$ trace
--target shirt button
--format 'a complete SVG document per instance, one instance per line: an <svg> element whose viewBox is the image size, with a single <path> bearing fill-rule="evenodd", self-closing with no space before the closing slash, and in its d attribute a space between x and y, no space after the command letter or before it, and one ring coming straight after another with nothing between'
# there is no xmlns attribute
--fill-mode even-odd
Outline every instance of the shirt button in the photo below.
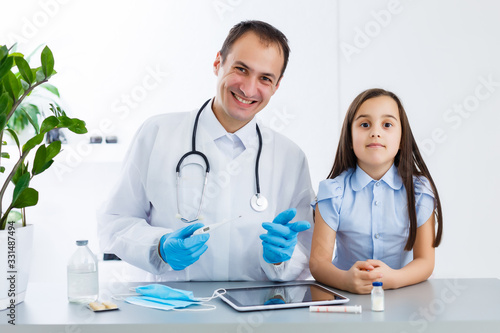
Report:
<svg viewBox="0 0 500 333"><path fill-rule="evenodd" d="M379 239L380 237L381 236L377 233L377 235L376 233L374 237L376 238L374 239Z"/></svg>
<svg viewBox="0 0 500 333"><path fill-rule="evenodd" d="M375 184L376 186L380 186L380 182L376 182Z"/></svg>
<svg viewBox="0 0 500 333"><path fill-rule="evenodd" d="M374 203L377 207L379 205L379 201L375 201Z"/></svg>

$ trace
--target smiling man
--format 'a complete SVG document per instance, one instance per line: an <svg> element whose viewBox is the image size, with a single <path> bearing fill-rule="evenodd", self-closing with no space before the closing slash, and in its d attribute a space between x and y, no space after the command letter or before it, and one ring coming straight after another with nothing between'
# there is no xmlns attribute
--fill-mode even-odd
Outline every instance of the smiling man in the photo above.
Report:
<svg viewBox="0 0 500 333"><path fill-rule="evenodd" d="M217 78L216 94L199 109L189 113L171 113L155 116L146 121L137 133L124 165L121 177L109 200L98 213L102 252L113 253L131 264L150 273L144 280L166 281L179 280L268 280L283 281L309 277L308 261L312 232L310 225L312 213L309 203L314 197L306 158L301 150L287 138L260 124L255 117L267 104L278 88L286 68L290 51L286 37L279 30L262 21L244 21L232 28L214 62L213 70Z"/></svg>
<svg viewBox="0 0 500 333"><path fill-rule="evenodd" d="M278 89L285 63L285 55L288 60L289 50L287 44L280 45L262 39L257 33L250 30L242 34L229 49L224 49L218 53L214 65L214 72L218 76L217 85L217 93L212 108L218 120L228 132L234 132L248 123L260 111L267 105L270 99Z"/></svg>

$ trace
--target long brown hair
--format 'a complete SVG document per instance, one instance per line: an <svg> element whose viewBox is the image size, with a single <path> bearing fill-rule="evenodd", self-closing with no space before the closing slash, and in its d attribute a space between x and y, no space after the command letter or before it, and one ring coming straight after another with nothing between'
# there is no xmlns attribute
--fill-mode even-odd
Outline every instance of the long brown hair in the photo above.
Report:
<svg viewBox="0 0 500 333"><path fill-rule="evenodd" d="M416 142L413 136L406 113L398 97L392 92L381 89L369 89L358 95L350 105L345 117L337 150L334 163L329 175L327 179L333 179L342 173L342 172L351 168L356 168L357 159L352 148L352 124L356 113L362 104L369 99L381 96L387 96L393 99L397 103L402 129L400 149L395 157L394 163L402 180L406 190L408 206L408 212L410 223L410 230L405 250L410 251L413 247L416 239L417 229L417 220L415 202L415 193L413 180L413 176L425 176L430 182L435 199L435 208L434 212L436 216L438 227L434 240L433 246L436 247L440 245L443 229L443 223L441 205L437 189L429 171L420 153Z"/></svg>

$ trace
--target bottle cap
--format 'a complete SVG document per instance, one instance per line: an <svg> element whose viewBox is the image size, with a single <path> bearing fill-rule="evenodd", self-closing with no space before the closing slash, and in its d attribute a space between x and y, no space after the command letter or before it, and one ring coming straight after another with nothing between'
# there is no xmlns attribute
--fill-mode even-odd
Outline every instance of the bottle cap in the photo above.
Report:
<svg viewBox="0 0 500 333"><path fill-rule="evenodd" d="M76 243L77 246L84 246L88 244L88 240L77 240Z"/></svg>
<svg viewBox="0 0 500 333"><path fill-rule="evenodd" d="M381 282L374 282L371 284L375 287L383 286L383 283Z"/></svg>

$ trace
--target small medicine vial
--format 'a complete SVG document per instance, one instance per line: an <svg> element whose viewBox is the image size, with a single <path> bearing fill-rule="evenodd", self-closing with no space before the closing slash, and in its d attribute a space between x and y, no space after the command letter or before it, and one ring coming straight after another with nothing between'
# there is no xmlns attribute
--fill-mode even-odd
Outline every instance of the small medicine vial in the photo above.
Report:
<svg viewBox="0 0 500 333"><path fill-rule="evenodd" d="M384 283L380 282L374 282L372 283L373 287L371 293L371 297L372 311L384 311L384 291L382 287Z"/></svg>
<svg viewBox="0 0 500 333"><path fill-rule="evenodd" d="M98 265L97 258L87 246L88 242L87 240L78 240L75 244L79 247L70 258L67 267L67 283L68 301L71 302L87 304L96 301L98 298L99 291L98 274Z"/></svg>

